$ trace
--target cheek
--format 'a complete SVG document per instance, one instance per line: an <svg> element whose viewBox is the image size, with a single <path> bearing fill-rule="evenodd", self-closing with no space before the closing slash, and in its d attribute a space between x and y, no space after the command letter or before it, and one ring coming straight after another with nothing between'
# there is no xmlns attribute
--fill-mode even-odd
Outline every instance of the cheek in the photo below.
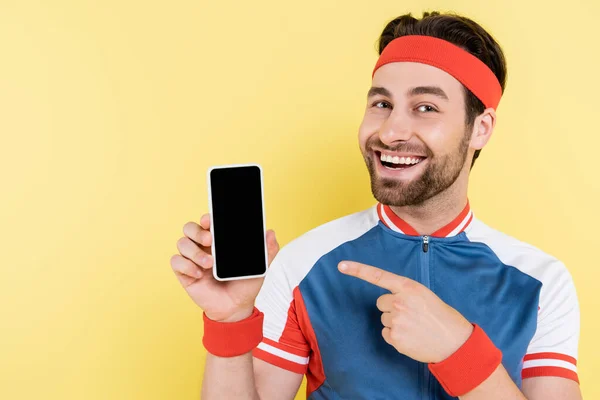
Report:
<svg viewBox="0 0 600 400"><path fill-rule="evenodd" d="M359 127L358 134L359 142L361 149L365 149L366 143L371 136L375 135L378 131L383 122L382 119L372 115L366 114L365 115Z"/></svg>
<svg viewBox="0 0 600 400"><path fill-rule="evenodd" d="M465 127L459 124L452 124L447 121L427 121L426 123L422 124L419 130L421 137L423 141L434 155L435 156L445 155L454 153L464 138L464 131Z"/></svg>
<svg viewBox="0 0 600 400"><path fill-rule="evenodd" d="M427 143L429 148L435 158L456 157L459 153L459 149L462 142L462 138L454 135L451 137L442 137L436 140L431 140Z"/></svg>
<svg viewBox="0 0 600 400"><path fill-rule="evenodd" d="M427 118L423 117L423 118L416 119L414 126L415 131L427 136L433 139L438 140L442 140L448 136L448 132L452 130L448 122L441 118L433 118L436 116L431 116Z"/></svg>

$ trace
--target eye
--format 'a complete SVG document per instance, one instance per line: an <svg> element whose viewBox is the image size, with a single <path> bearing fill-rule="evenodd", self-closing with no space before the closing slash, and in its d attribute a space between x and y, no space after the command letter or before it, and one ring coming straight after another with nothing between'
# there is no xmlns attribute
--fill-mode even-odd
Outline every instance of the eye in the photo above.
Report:
<svg viewBox="0 0 600 400"><path fill-rule="evenodd" d="M384 101L378 101L374 103L371 105L378 108L391 108L391 106L388 102Z"/></svg>
<svg viewBox="0 0 600 400"><path fill-rule="evenodd" d="M432 112L430 111L436 112L437 110L433 107L429 105L419 105L421 106L417 107L418 110L424 112Z"/></svg>

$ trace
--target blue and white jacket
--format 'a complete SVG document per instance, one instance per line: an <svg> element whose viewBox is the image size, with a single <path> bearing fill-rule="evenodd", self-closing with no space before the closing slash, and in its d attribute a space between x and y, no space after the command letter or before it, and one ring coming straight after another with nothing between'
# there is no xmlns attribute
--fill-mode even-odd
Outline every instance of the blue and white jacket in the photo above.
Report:
<svg viewBox="0 0 600 400"><path fill-rule="evenodd" d="M254 356L282 368L307 375L307 398L311 400L352 399L378 400L383 399L424 400L451 399L425 365L407 357L385 342L381 334L381 314L375 302L386 290L338 272L337 265L342 260L351 260L375 266L422 283L471 322L480 325L503 354L503 365L519 389L524 378L540 376L557 376L578 381L576 364L580 322L579 305L572 277L562 262L538 249L491 228L475 218L467 201L466 207L450 224L431 235L420 235L387 206L378 204L366 210L332 221L312 230L284 246L272 262L256 302L257 308L264 313L264 339L253 352Z"/></svg>

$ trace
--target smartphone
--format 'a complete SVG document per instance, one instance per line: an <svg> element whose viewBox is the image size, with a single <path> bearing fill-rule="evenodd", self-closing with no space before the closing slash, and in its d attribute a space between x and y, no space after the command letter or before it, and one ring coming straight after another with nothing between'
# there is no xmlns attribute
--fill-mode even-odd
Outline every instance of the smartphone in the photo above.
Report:
<svg viewBox="0 0 600 400"><path fill-rule="evenodd" d="M213 276L220 281L226 281L261 277L266 274L268 263L268 256L266 244L266 231L264 207L263 180L262 166L255 164L238 164L234 165L214 166L209 168L207 175L211 229L213 239L211 248L213 257Z"/></svg>

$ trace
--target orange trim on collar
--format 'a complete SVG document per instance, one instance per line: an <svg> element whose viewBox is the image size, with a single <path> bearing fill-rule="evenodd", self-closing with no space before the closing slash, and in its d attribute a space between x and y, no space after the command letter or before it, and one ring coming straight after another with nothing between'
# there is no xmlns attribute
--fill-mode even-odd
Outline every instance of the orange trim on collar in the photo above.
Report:
<svg viewBox="0 0 600 400"><path fill-rule="evenodd" d="M377 206L377 211L379 218L385 226L391 229L404 234L412 236L421 236L412 226L395 214L389 206L379 203ZM437 237L449 237L457 235L464 231L469 226L473 219L473 214L468 199L466 206L456 218L448 224L430 235L428 236Z"/></svg>

